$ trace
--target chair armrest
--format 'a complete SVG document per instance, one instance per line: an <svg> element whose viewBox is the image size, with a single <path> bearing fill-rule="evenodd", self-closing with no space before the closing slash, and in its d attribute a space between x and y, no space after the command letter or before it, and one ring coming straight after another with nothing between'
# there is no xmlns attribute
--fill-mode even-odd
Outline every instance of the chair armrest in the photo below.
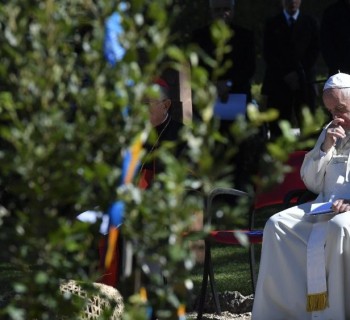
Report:
<svg viewBox="0 0 350 320"><path fill-rule="evenodd" d="M232 188L228 188L216 187L218 188L213 188L209 193L206 198L205 213L204 215L205 223L211 223L211 216L210 212L211 208L214 198L220 195L228 195L240 197L245 196L250 196L248 193L237 189Z"/></svg>
<svg viewBox="0 0 350 320"><path fill-rule="evenodd" d="M304 189L298 189L288 192L284 198L283 205L284 203L285 208L289 208L293 205L298 205L312 200L316 198L317 195L308 190ZM292 202L294 198L295 200L296 201Z"/></svg>
<svg viewBox="0 0 350 320"><path fill-rule="evenodd" d="M314 200L318 195L308 190L307 189L304 193L299 196L297 204L301 204Z"/></svg>

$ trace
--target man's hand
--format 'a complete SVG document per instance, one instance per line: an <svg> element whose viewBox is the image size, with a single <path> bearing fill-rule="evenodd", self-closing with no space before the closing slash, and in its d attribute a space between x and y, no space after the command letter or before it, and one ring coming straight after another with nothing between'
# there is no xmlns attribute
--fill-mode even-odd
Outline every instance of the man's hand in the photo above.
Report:
<svg viewBox="0 0 350 320"><path fill-rule="evenodd" d="M337 213L341 213L345 212L350 211L350 199L338 199L334 201L332 206L332 210Z"/></svg>
<svg viewBox="0 0 350 320"><path fill-rule="evenodd" d="M339 118L335 118L332 122L332 123L328 128L326 132L325 139L322 145L321 146L321 150L325 152L328 152L331 148L331 147L336 145L337 139L342 139L346 137L345 131L342 126L341 126L344 121L343 119Z"/></svg>

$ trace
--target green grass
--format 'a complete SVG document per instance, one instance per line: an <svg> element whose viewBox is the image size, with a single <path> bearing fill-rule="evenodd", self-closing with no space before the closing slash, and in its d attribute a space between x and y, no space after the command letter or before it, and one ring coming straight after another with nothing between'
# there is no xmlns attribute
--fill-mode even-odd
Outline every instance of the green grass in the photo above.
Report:
<svg viewBox="0 0 350 320"><path fill-rule="evenodd" d="M249 249L237 246L223 246L221 245L212 247L212 257L215 279L218 292L231 291L238 291L244 295L248 295L252 294L252 284L250 279L249 258L248 250ZM202 279L203 265L198 263L192 271L192 279L194 283L194 293L198 295L201 285ZM256 245L256 249L257 255L260 254L261 245Z"/></svg>

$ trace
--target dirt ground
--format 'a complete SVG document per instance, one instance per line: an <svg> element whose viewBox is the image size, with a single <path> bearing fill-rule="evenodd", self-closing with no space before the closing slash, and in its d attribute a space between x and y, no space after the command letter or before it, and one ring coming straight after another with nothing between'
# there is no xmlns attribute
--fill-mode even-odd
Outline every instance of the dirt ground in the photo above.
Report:
<svg viewBox="0 0 350 320"><path fill-rule="evenodd" d="M250 312L242 314L233 314L226 311L224 312L222 312L221 315L213 314L207 314L209 313L203 314L202 320L229 320L233 319L246 320L250 320L251 318L251 314ZM189 320L196 319L197 315L197 313L189 313L186 315L186 319Z"/></svg>

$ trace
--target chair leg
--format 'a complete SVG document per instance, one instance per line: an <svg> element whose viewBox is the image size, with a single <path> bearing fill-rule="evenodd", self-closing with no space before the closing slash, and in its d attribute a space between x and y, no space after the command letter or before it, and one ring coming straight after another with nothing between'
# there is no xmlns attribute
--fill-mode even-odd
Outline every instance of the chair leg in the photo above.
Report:
<svg viewBox="0 0 350 320"><path fill-rule="evenodd" d="M253 294L255 294L256 285L257 279L256 273L256 269L255 264L256 266L255 257L255 249L254 244L250 244L249 249L249 255L250 269L252 286Z"/></svg>
<svg viewBox="0 0 350 320"><path fill-rule="evenodd" d="M209 263L208 265L209 269L209 277L212 295L212 297L213 297L216 310L216 312L219 316L221 313L221 309L218 296L213 269L212 261L211 256L211 247L209 243L207 247L208 247Z"/></svg>
<svg viewBox="0 0 350 320"><path fill-rule="evenodd" d="M212 295L213 297L217 315L221 315L221 309L216 288L215 280L213 270L211 255L211 246L209 241L205 240L205 255L203 273L202 285L201 290L198 307L197 316L197 320L202 319L205 300L206 298L206 294L208 283L209 278L211 289Z"/></svg>
<svg viewBox="0 0 350 320"><path fill-rule="evenodd" d="M211 261L210 247L208 249L208 245L210 246L207 241L205 239L205 254L203 270L203 275L201 288L197 313L197 320L201 320L202 319L204 306L208 282L209 272Z"/></svg>

